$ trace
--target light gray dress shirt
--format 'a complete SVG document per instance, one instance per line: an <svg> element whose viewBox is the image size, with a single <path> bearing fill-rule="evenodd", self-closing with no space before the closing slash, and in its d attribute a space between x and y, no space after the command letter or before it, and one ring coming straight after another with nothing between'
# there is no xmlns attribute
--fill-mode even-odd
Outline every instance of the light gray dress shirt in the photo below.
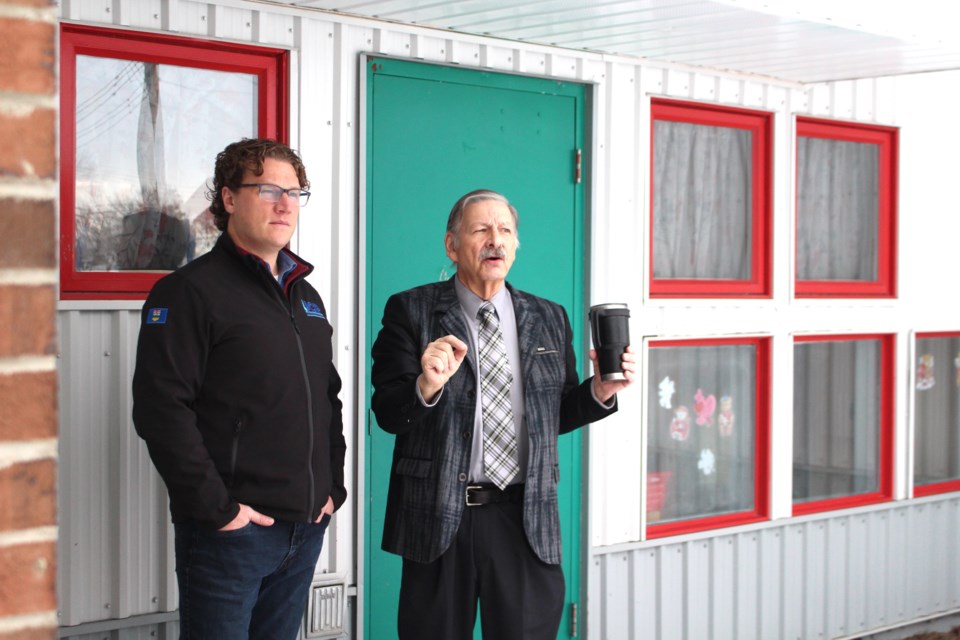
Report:
<svg viewBox="0 0 960 640"><path fill-rule="evenodd" d="M527 429L524 420L523 382L520 362L519 343L512 299L506 286L501 288L490 301L496 309L512 376L510 395L517 446L519 469L511 484L525 483L527 469L528 443ZM476 397L476 407L471 448L470 466L468 476L470 483L492 482L483 472L483 435L481 402L478 341L479 331L478 311L484 300L468 289L458 278L454 278L456 291L468 330L469 349L473 356L475 378L478 382ZM417 397L424 406L434 406L441 398L443 389L434 397L432 402L427 402L420 393L419 385L415 385Z"/></svg>

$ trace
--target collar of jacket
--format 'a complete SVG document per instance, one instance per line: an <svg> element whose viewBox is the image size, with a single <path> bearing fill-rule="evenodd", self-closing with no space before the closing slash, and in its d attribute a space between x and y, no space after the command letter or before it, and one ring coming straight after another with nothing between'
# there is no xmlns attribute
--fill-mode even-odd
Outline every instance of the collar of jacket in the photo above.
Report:
<svg viewBox="0 0 960 640"><path fill-rule="evenodd" d="M533 302L535 298L515 288L505 280L504 285L510 293L517 326L517 334L523 375L528 377L533 360L529 356L539 343L545 317L536 311ZM458 276L455 274L443 283L434 306L434 312L442 316L441 325L455 335L466 336L466 325L456 292L454 279ZM472 354L468 352L467 359L475 369Z"/></svg>
<svg viewBox="0 0 960 640"><path fill-rule="evenodd" d="M237 259L248 268L259 274L265 273L273 277L269 265L259 257L237 246L230 235L226 232L222 232L213 249L223 251ZM284 282L284 292L288 293L293 284L311 273L314 269L313 265L298 256L287 248L280 250L293 260L297 265Z"/></svg>

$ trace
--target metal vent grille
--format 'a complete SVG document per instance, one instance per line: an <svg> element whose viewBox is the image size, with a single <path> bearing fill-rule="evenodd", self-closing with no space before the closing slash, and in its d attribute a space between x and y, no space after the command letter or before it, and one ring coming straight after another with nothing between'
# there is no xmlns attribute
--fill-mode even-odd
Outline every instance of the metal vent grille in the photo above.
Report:
<svg viewBox="0 0 960 640"><path fill-rule="evenodd" d="M345 584L341 583L334 584L315 584L312 588L307 613L306 638L329 638L344 635Z"/></svg>

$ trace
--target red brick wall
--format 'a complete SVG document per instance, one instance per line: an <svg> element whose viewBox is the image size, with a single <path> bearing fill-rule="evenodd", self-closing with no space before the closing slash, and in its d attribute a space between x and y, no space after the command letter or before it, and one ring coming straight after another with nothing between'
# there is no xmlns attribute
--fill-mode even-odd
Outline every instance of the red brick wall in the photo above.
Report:
<svg viewBox="0 0 960 640"><path fill-rule="evenodd" d="M53 0L0 0L0 133L0 640L11 638L35 640L56 638L56 504L57 390L55 321L57 286L56 178L57 174L56 122L58 110L56 45L57 23Z"/></svg>

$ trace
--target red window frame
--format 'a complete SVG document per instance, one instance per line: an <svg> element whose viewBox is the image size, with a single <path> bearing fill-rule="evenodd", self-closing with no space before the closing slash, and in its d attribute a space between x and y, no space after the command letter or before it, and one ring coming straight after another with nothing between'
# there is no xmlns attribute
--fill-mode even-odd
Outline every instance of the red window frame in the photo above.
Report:
<svg viewBox="0 0 960 640"><path fill-rule="evenodd" d="M796 136L879 145L878 248L877 280L870 281L801 280L795 276L795 298L831 297L860 298L896 298L897 260L897 217L899 132L896 128L862 124L819 120L799 116L796 121ZM797 156L795 176L799 187L799 160ZM795 238L798 231L798 222L795 218Z"/></svg>
<svg viewBox="0 0 960 640"><path fill-rule="evenodd" d="M794 344L805 343L868 340L879 340L881 345L880 356L880 414L878 458L878 491L800 503L793 502L791 513L795 516L868 505L893 500L894 447L895 363L895 336L891 334L849 334L838 335L794 336Z"/></svg>
<svg viewBox="0 0 960 640"><path fill-rule="evenodd" d="M77 272L75 264L75 177L76 55L84 55L149 62L256 75L258 79L258 135L286 142L289 134L289 52L284 50L149 33L67 24L62 24L60 33L61 133L60 147L61 169L60 193L61 209L60 240L61 252L60 299L144 299L153 284L165 273L128 271L112 272Z"/></svg>
<svg viewBox="0 0 960 640"><path fill-rule="evenodd" d="M771 342L771 338L766 336L729 338L650 340L649 349L669 347L692 347L726 345L753 345L755 349L755 375L756 383L754 451L754 510L696 518L660 524L647 524L646 529L646 539L654 539L765 521L769 519L770 507L770 448Z"/></svg>
<svg viewBox="0 0 960 640"><path fill-rule="evenodd" d="M960 479L955 479L921 485L913 484L913 496L918 497L960 491ZM938 332L916 333L915 340L931 338L960 338L960 331L953 332ZM916 429L916 423L914 418L913 428Z"/></svg>
<svg viewBox="0 0 960 640"><path fill-rule="evenodd" d="M773 115L767 112L661 99L651 99L650 185L650 246L649 270L650 296L654 298L698 297L709 298L738 297L770 297L772 293L771 281L772 175ZM654 196L655 188L654 130L653 123L658 120L742 129L752 132L752 231L751 279L747 280L663 278L654 278Z"/></svg>

